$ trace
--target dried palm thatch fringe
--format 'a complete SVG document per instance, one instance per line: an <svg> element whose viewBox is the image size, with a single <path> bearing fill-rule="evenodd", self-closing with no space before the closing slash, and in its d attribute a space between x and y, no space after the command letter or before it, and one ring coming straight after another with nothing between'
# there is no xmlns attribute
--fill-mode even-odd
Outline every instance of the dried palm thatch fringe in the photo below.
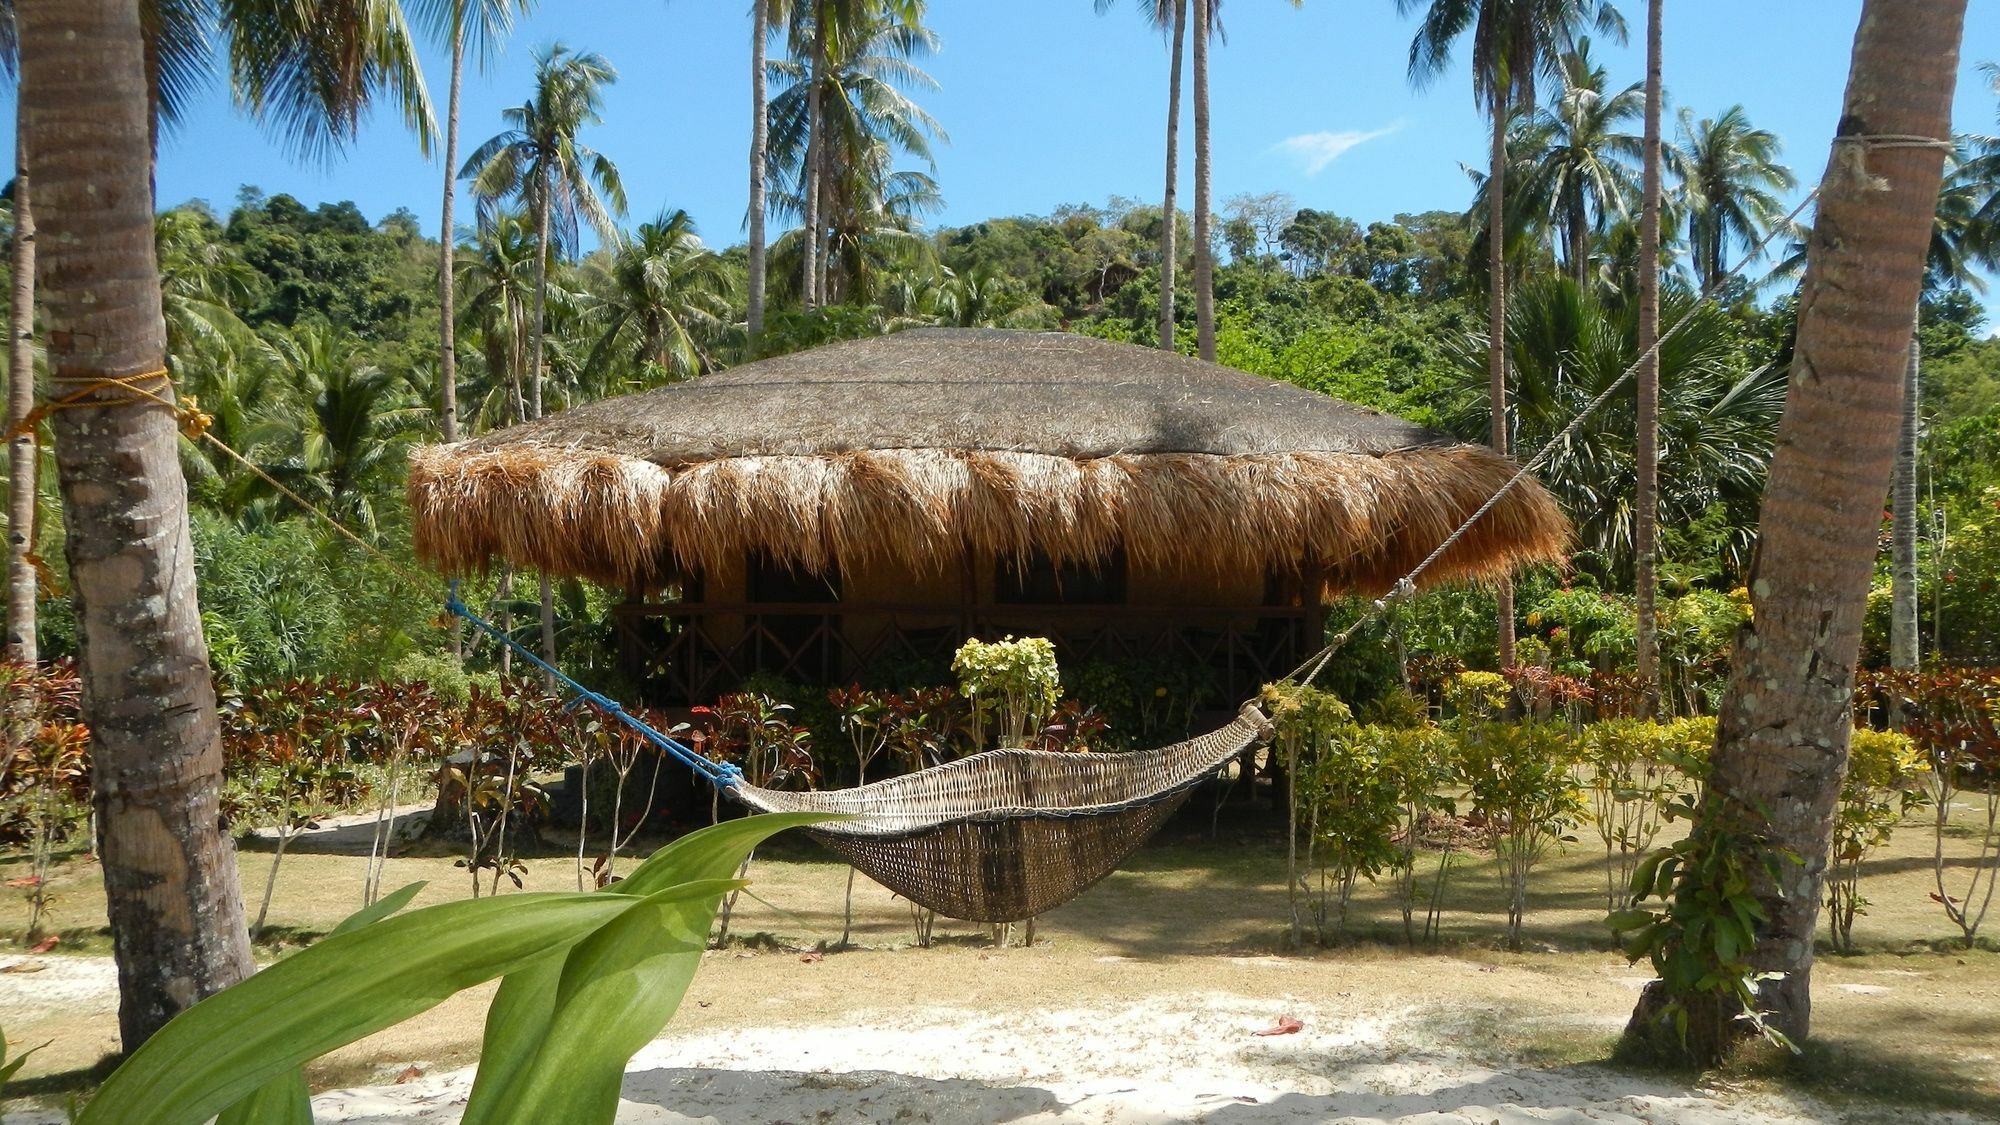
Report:
<svg viewBox="0 0 2000 1125"><path fill-rule="evenodd" d="M1330 590L1381 591L1421 560L1513 474L1512 462L1398 419L1295 386L1157 350L1058 333L921 329L793 353L637 395L594 403L448 447L419 449L408 484L419 557L450 573L478 572L496 560L617 585L653 586L678 574L715 568L757 548L815 572L837 565L850 573L886 563L917 571L957 568L966 554L1016 558L1040 551L1059 561L1099 562L1121 547L1134 566L1179 573L1320 572ZM1508 496L1426 576L1431 580L1496 576L1521 563L1558 557L1569 526L1543 488L1527 481Z"/></svg>
<svg viewBox="0 0 2000 1125"><path fill-rule="evenodd" d="M1513 474L1513 463L1476 446L1429 446L1383 453L1129 454L1083 459L1007 450L879 449L834 454L728 457L671 468L623 455L518 442L494 448L429 447L414 454L409 484L419 558L449 574L481 572L495 560L619 586L652 586L680 573L719 567L756 548L815 572L835 565L851 573L885 562L924 572L956 567L965 549L999 558L1044 552L1058 561L1099 562L1121 545L1134 565L1174 572L1321 571L1329 591L1380 592L1415 565ZM1430 580L1495 577L1521 564L1557 558L1567 545L1568 525L1549 493L1531 482L1510 494L1429 573Z"/></svg>

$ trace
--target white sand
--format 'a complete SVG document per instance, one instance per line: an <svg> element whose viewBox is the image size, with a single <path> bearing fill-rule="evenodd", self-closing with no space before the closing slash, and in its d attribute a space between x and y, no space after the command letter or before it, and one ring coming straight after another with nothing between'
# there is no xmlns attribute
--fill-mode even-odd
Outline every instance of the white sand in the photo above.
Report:
<svg viewBox="0 0 2000 1125"><path fill-rule="evenodd" d="M639 1054L628 1072L620 1123L910 1122L1143 1125L1156 1122L1402 1122L1428 1125L1551 1122L1801 1125L1830 1119L1816 1107L1770 1101L1752 1105L1588 1066L1549 1071L1483 1066L1439 1040L1453 1038L1437 1013L1406 1009L1356 1015L1350 1006L1249 999L1231 995L1180 995L1138 1005L1112 1005L1033 1013L986 1014L950 1009L895 1013L857 1011L849 1025L813 1027L763 1027L664 1037ZM472 1075L463 1071L397 1085L328 1092L314 1102L319 1121L380 1124L457 1121ZM1283 1014L1305 1021L1297 1035L1257 1037Z"/></svg>

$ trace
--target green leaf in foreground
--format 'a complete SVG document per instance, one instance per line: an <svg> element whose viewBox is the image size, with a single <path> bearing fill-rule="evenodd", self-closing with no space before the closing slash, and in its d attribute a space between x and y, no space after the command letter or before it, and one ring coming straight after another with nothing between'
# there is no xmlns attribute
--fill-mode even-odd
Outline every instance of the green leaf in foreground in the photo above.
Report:
<svg viewBox="0 0 2000 1125"><path fill-rule="evenodd" d="M482 1125L535 1120L532 1109L553 1093L558 1114L574 1121L611 1120L625 1063L670 1020L698 963L720 895L705 901L687 900L661 912L634 913L631 926L608 926L564 957L554 954L507 977L489 1009L479 1071L462 1125ZM621 895L644 894L685 879L721 879L736 872L751 849L778 832L827 820L823 814L762 814L720 824L690 834L659 849L624 880L598 893ZM587 1068L593 1078L551 1084L543 1068L580 1045L593 1056L589 1065L567 1060L558 1065ZM624 997L631 1005L614 1016L600 1008L607 995ZM594 1117L583 1111L585 1102L601 1102L608 1087L611 1106Z"/></svg>
<svg viewBox="0 0 2000 1125"><path fill-rule="evenodd" d="M533 893L441 904L404 914L325 940L182 1012L114 1071L79 1119L80 1125L199 1125L276 1077L328 1051L429 1009L454 993L506 973L552 951L563 949L635 905L632 898L583 893Z"/></svg>

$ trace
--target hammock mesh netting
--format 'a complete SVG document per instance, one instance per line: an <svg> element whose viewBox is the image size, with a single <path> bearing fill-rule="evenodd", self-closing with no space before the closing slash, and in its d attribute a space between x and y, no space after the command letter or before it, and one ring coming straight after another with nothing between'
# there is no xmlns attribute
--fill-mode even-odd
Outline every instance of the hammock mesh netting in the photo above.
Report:
<svg viewBox="0 0 2000 1125"><path fill-rule="evenodd" d="M1125 753L1067 753L1001 749L853 789L799 792L764 789L740 783L727 790L746 806L766 812L808 811L847 814L851 819L806 830L856 868L898 894L945 917L982 922L1008 922L1031 918L1070 900L1109 874L1175 812L1193 788L1270 735L1270 722L1254 705L1246 704L1235 719L1211 733L1166 747Z"/></svg>

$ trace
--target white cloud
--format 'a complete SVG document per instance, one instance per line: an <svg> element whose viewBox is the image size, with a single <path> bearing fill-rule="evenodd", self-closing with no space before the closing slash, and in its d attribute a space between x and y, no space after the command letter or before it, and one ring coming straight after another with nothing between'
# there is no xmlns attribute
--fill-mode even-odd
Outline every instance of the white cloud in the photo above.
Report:
<svg viewBox="0 0 2000 1125"><path fill-rule="evenodd" d="M1370 131L1315 132L1297 135L1284 139L1272 147L1271 151L1281 153L1297 161L1306 175L1314 176L1345 153L1366 142L1392 134L1402 127L1401 121L1384 128Z"/></svg>

